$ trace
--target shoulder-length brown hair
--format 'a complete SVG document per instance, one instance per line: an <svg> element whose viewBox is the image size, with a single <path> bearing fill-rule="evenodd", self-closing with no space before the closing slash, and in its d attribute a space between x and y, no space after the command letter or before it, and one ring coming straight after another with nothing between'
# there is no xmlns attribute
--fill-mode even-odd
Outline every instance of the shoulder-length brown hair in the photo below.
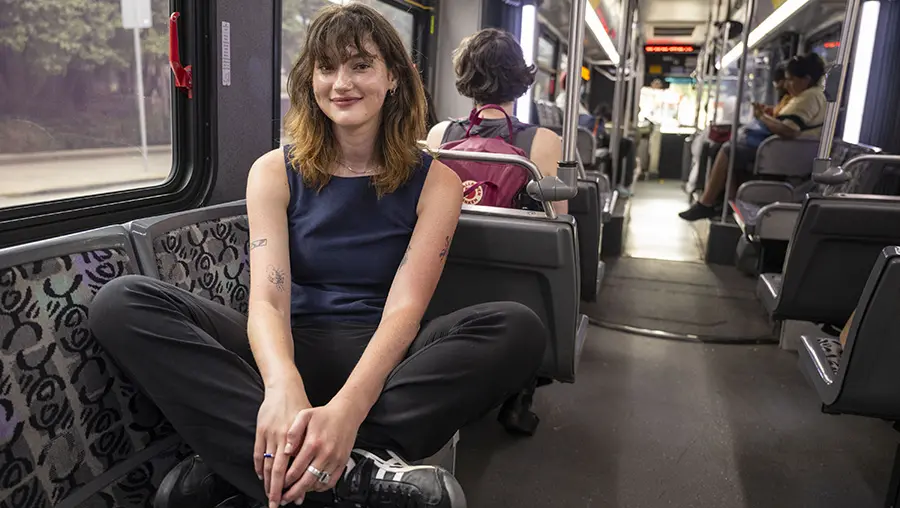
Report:
<svg viewBox="0 0 900 508"><path fill-rule="evenodd" d="M352 4L344 6L329 6L322 9L310 25L302 51L288 78L288 84L291 106L285 118L285 130L294 143L289 155L293 167L302 175L305 184L320 190L329 182L331 175L329 170L340 158L340 149L333 132L331 121L318 106L313 91L312 80L316 63L338 58L343 62L349 59L353 48L366 58L375 58L365 50L366 41L371 41L379 49L388 70L396 79L397 87L393 94L387 94L382 110L382 120L375 146L375 161L385 170L371 178L379 195L392 192L409 179L414 168L421 161L421 152L417 147L417 141L424 138L426 130L426 104L423 85L410 57L394 27L376 9L360 4Z"/></svg>

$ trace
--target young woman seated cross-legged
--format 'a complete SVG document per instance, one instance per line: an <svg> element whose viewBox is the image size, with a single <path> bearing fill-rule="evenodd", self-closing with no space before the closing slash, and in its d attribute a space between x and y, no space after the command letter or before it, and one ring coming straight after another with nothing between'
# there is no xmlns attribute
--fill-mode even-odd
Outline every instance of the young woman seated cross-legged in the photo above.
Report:
<svg viewBox="0 0 900 508"><path fill-rule="evenodd" d="M156 508L211 508L259 503L273 508L289 503L318 506L463 508L464 493L449 472L437 467L408 465L436 453L459 429L501 404L533 379L543 358L548 334L538 316L520 303L500 302L474 305L423 323L423 317L443 269L460 214L463 188L455 173L416 148L425 133L426 104L422 83L394 27L373 8L355 4L326 7L309 26L306 43L289 79L291 106L285 129L295 143L262 155L250 170L246 194L250 236L250 303L248 316L158 280L135 275L116 279L98 291L90 312L91 326L100 344L159 407L196 454L169 471L158 493Z"/></svg>

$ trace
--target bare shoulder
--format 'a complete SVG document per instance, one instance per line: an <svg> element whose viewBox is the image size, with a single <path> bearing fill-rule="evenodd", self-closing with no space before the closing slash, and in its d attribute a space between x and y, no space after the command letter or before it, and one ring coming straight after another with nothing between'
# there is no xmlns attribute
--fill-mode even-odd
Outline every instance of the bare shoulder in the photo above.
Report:
<svg viewBox="0 0 900 508"><path fill-rule="evenodd" d="M539 127L536 132L534 140L534 144L539 146L548 148L557 145L561 145L562 138L555 132L549 129L543 127Z"/></svg>
<svg viewBox="0 0 900 508"><path fill-rule="evenodd" d="M463 201L462 184L457 174L447 166L437 160L432 160L419 202L419 213L430 207L451 208L460 209Z"/></svg>
<svg viewBox="0 0 900 508"><path fill-rule="evenodd" d="M283 148L277 148L263 154L254 162L249 171L247 185L247 196L248 200L261 197L274 198L288 197L289 192Z"/></svg>
<svg viewBox="0 0 900 508"><path fill-rule="evenodd" d="M432 149L436 149L440 147L445 132L451 121L442 121L431 128L427 137L427 144Z"/></svg>

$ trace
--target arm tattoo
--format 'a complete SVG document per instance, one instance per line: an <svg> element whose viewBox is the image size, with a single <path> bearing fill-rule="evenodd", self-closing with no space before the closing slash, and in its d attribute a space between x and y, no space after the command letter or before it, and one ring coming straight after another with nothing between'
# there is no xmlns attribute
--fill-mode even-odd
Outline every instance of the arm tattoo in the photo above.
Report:
<svg viewBox="0 0 900 508"><path fill-rule="evenodd" d="M448 254L451 242L451 238L452 237L448 236L445 239L445 244L439 254L439 259L440 257L441 262L445 261Z"/></svg>
<svg viewBox="0 0 900 508"><path fill-rule="evenodd" d="M411 248L412 247L408 246L404 255L400 262L399 267L398 265L398 270L404 266L408 260L409 254Z"/></svg>
<svg viewBox="0 0 900 508"><path fill-rule="evenodd" d="M255 248L262 247L267 245L267 239L263 238L265 239L256 240L252 242L251 242L249 250L254 250Z"/></svg>
<svg viewBox="0 0 900 508"><path fill-rule="evenodd" d="M268 280L273 284L274 284L279 292L284 292L285 276L284 271L273 266L269 265L267 269L268 275Z"/></svg>

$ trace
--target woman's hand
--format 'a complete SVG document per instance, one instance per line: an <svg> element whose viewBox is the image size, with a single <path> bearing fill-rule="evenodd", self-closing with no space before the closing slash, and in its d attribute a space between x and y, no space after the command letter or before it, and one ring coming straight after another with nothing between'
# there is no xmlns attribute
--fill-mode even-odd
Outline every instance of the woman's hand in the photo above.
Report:
<svg viewBox="0 0 900 508"><path fill-rule="evenodd" d="M288 433L288 442L292 452L297 454L285 479L285 486L292 485L281 499L288 503L295 502L302 503L307 492L312 491L322 492L333 488L343 473L346 466L360 426L365 416L361 415L349 405L336 398L325 406L304 410L298 414ZM307 470L310 465L330 476L328 483L321 483L318 478Z"/></svg>
<svg viewBox="0 0 900 508"><path fill-rule="evenodd" d="M280 500L290 457L290 450L286 450L288 432L297 414L311 407L306 395L300 376L297 374L266 388L265 397L258 413L255 445L254 450L254 465L257 475L263 480L270 507L277 507Z"/></svg>

